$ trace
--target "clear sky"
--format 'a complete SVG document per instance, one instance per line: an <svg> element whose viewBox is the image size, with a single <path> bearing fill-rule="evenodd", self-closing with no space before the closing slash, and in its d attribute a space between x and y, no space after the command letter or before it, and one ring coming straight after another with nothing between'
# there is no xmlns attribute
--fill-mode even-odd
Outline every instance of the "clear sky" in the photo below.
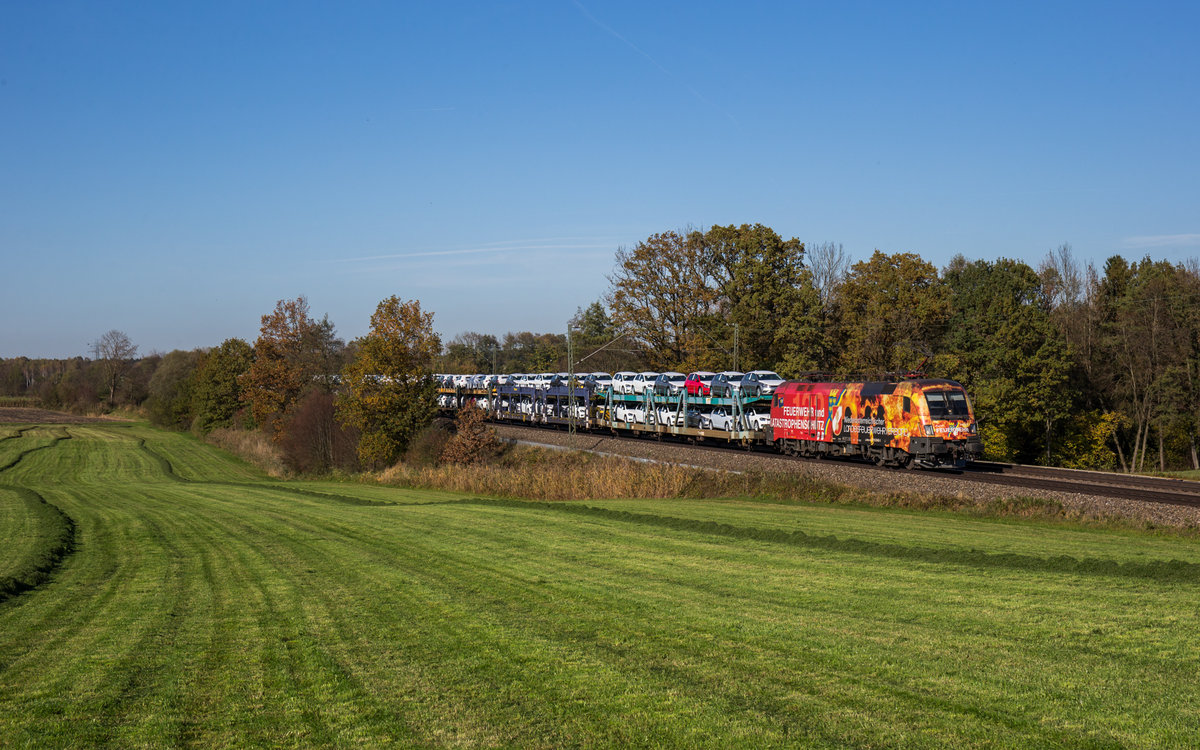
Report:
<svg viewBox="0 0 1200 750"><path fill-rule="evenodd" d="M878 249L916 252L941 267L952 257L1039 259L1066 241L1085 262L1116 254L1182 261L1200 254L1200 2L602 2L595 0L372 2L125 2L4 0L0 10L0 356L75 356L108 329L121 329L146 353L215 345L234 335L252 341L277 300L302 295L348 339L364 334L377 302L391 294L420 299L446 340L459 332L563 331L571 314L606 293L615 250L671 228L760 222L810 243L840 242L856 261Z"/></svg>

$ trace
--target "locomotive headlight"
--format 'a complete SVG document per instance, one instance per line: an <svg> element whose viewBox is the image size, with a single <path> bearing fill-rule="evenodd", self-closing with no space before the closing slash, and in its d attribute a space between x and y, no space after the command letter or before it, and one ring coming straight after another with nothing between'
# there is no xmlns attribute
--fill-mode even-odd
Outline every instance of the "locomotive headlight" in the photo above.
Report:
<svg viewBox="0 0 1200 750"><path fill-rule="evenodd" d="M934 436L934 430L932 425L924 425L925 436Z"/></svg>
<svg viewBox="0 0 1200 750"><path fill-rule="evenodd" d="M970 422L968 428L968 434L972 435L976 434L976 425L974 422Z"/></svg>

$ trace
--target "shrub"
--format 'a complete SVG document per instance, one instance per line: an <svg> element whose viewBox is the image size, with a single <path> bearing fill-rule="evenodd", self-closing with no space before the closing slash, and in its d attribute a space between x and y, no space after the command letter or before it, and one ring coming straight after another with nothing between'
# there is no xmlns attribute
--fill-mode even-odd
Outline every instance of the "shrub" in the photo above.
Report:
<svg viewBox="0 0 1200 750"><path fill-rule="evenodd" d="M438 464L445 449L452 436L446 420L434 420L436 421L424 429L413 439L403 459L406 464L419 467L434 466Z"/></svg>
<svg viewBox="0 0 1200 750"><path fill-rule="evenodd" d="M327 473L334 469L353 471L357 469L357 430L339 425L335 419L334 399L332 395L321 391L313 390L303 397L295 409L286 420L279 443L283 451L284 460L291 469L299 473Z"/></svg>
<svg viewBox="0 0 1200 750"><path fill-rule="evenodd" d="M499 452L500 446L494 430L486 421L486 413L480 408L463 408L458 410L455 424L455 434L447 443L441 455L441 461L458 464L483 464L494 458Z"/></svg>
<svg viewBox="0 0 1200 750"><path fill-rule="evenodd" d="M281 449L270 440L269 436L259 430L242 430L227 428L219 428L206 435L206 441L235 455L274 477L284 477L289 474L284 461Z"/></svg>

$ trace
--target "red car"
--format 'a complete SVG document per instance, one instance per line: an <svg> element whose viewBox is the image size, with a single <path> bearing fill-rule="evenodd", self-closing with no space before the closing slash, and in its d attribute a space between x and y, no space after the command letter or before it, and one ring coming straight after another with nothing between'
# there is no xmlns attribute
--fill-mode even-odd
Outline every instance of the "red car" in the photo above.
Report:
<svg viewBox="0 0 1200 750"><path fill-rule="evenodd" d="M699 371L688 374L684 384L688 395L693 396L709 396L711 392L711 386L712 380L716 373L705 371Z"/></svg>

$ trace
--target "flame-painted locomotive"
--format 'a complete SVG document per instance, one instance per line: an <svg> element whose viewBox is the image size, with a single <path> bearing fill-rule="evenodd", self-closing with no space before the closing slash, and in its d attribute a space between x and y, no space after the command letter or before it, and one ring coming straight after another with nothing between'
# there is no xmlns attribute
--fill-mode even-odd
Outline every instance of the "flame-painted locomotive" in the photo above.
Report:
<svg viewBox="0 0 1200 750"><path fill-rule="evenodd" d="M787 382L774 392L771 404L771 423L766 437L780 452L808 457L832 455L857 456L888 466L962 466L982 455L982 445L971 406L964 388L955 381L936 379L913 379L882 382Z"/></svg>

